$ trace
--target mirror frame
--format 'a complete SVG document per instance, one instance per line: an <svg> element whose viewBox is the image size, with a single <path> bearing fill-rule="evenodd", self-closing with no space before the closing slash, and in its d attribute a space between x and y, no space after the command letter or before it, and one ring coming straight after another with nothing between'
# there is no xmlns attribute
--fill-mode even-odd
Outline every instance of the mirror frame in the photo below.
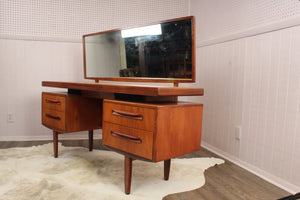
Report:
<svg viewBox="0 0 300 200"><path fill-rule="evenodd" d="M176 84L181 83L191 83L195 82L195 78L196 74L195 73L196 61L195 57L196 52L195 37L196 36L195 29L195 17L193 16L186 16L188 17L184 17L167 20L152 23L141 26L132 27L119 29L113 29L111 30L94 33L83 35L83 51L84 73L84 78L87 79L95 80L95 82L99 82L99 80L110 81L131 82L147 82L168 83L172 83ZM119 31L127 29L135 28L152 25L157 24L166 23L176 21L188 20L186 19L191 19L191 24L192 28L191 32L192 36L191 41L192 39L192 49L191 47L192 55L192 77L191 79L185 78L156 78L150 77L152 78L144 77L87 77L86 74L86 60L85 41L85 37L90 36L107 33L110 32Z"/></svg>

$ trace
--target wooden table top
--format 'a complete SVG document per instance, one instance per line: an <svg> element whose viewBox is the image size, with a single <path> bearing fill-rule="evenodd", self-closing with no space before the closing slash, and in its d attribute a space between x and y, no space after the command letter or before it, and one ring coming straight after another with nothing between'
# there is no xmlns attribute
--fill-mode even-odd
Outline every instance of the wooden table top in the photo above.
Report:
<svg viewBox="0 0 300 200"><path fill-rule="evenodd" d="M121 84L113 83L105 83L83 82L69 82L47 81L43 81L41 86L50 87L63 88L79 90L84 90L95 91L115 93L132 94L136 95L155 96L202 96L204 93L204 89L202 88L175 87L160 86L146 85Z"/></svg>

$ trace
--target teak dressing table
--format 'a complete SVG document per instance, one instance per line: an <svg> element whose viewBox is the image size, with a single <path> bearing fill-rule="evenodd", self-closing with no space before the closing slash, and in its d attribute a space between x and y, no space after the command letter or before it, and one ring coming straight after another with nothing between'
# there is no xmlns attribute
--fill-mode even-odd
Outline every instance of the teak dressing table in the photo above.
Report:
<svg viewBox="0 0 300 200"><path fill-rule="evenodd" d="M202 88L196 88L178 87L178 83L183 82L195 82L195 71L194 67L195 61L193 49L191 56L191 60L193 64L191 70L191 78L144 78L101 78L89 77L87 69L87 45L84 35L84 54L85 78L95 79L95 82L65 82L43 81L42 86L47 87L64 88L68 91L63 93L46 92L42 92L42 124L53 130L54 157L58 157L58 135L64 133L68 133L80 131L88 131L89 135L89 150L92 151L93 145L93 129L102 129L102 143L114 151L124 155L125 194L129 194L131 184L132 164L133 160L138 159L154 162L164 161L164 179L168 181L170 171L171 159L200 149L203 105L201 103L179 102L177 96L202 96L204 92ZM119 84L108 82L99 82L99 80L106 80L151 82L173 82L175 87L123 84ZM187 17L185 18L170 20L163 23L175 23L180 25L180 20L190 20L194 17ZM194 50L194 38L191 43ZM194 30L194 22L192 22L192 30ZM94 36L98 34L86 35L89 36ZM120 72L124 73L124 68Z"/></svg>

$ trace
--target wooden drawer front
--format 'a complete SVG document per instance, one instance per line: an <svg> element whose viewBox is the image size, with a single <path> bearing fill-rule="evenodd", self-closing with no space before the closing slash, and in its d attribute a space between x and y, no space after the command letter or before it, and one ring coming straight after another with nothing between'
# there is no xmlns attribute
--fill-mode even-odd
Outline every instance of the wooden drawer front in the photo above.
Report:
<svg viewBox="0 0 300 200"><path fill-rule="evenodd" d="M64 131L66 130L65 117L65 113L63 112L58 111L54 110L47 109L43 109L42 114L42 121L43 125L44 125L50 128L55 130Z"/></svg>
<svg viewBox="0 0 300 200"><path fill-rule="evenodd" d="M46 108L59 111L63 111L65 110L66 98L65 96L60 96L53 94L49 94L43 93L42 98L42 105L43 109Z"/></svg>
<svg viewBox="0 0 300 200"><path fill-rule="evenodd" d="M146 108L137 106L126 105L122 104L108 102L104 102L103 113L103 120L109 122L126 126L139 129L150 131L154 131L155 123L156 110L150 108Z"/></svg>
<svg viewBox="0 0 300 200"><path fill-rule="evenodd" d="M104 121L103 126L103 144L123 151L152 160L153 142L153 133L148 131L140 130L123 126L118 125L109 123Z"/></svg>

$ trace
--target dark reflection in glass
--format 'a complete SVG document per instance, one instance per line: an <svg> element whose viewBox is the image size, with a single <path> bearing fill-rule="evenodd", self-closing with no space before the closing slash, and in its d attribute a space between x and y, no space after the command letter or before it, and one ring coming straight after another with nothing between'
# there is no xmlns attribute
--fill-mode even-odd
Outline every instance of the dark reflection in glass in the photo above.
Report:
<svg viewBox="0 0 300 200"><path fill-rule="evenodd" d="M174 21L155 25L151 27L147 26L143 32L137 29L132 29L102 33L84 36L86 77L88 78L107 77L136 77L159 78L175 78L192 79L192 22L190 18L184 20Z"/></svg>

